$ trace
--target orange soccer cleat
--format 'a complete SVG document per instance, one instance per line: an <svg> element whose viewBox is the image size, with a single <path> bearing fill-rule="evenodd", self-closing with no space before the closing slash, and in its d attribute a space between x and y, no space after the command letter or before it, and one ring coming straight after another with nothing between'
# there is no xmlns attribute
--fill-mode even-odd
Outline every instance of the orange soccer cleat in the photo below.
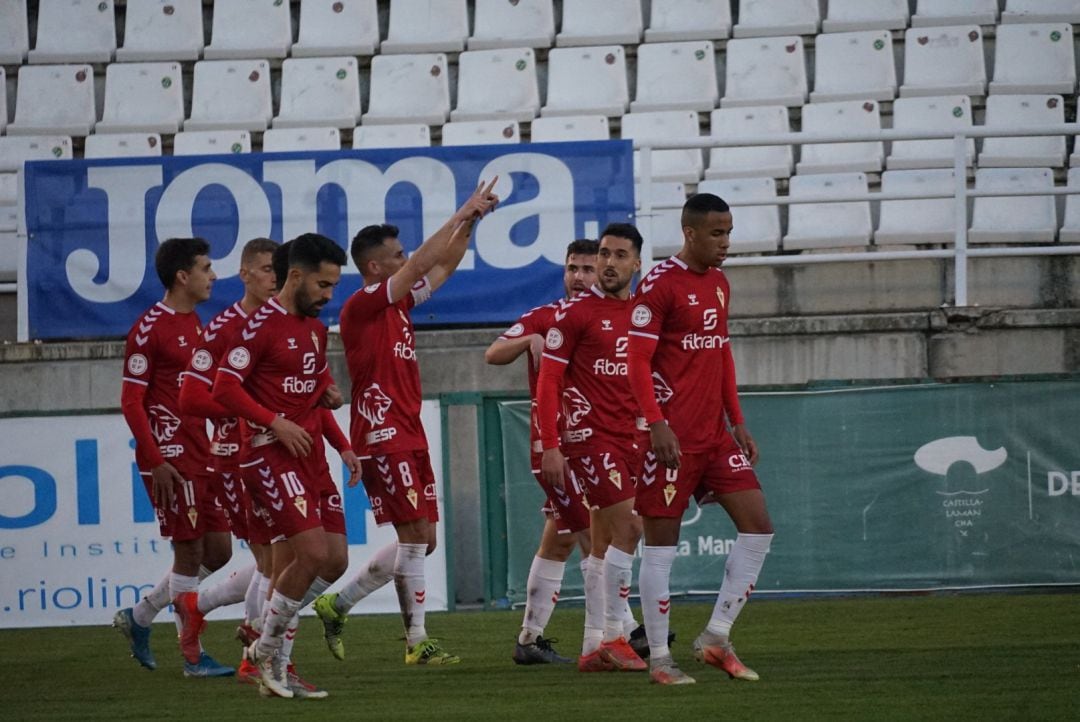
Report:
<svg viewBox="0 0 1080 722"><path fill-rule="evenodd" d="M757 673L743 664L736 655L733 647L727 638L704 631L695 641L693 646L695 658L701 662L717 668L728 674L730 678L746 681L757 681L761 678Z"/></svg>
<svg viewBox="0 0 1080 722"><path fill-rule="evenodd" d="M606 641L602 643L598 651L601 657L611 665L614 669L622 671L645 671L648 666L634 650L627 641L625 637L620 637L613 641Z"/></svg>
<svg viewBox="0 0 1080 722"><path fill-rule="evenodd" d="M578 660L578 669L582 672L599 672L614 671L616 668L601 655L601 650L598 649L588 654L580 656Z"/></svg>

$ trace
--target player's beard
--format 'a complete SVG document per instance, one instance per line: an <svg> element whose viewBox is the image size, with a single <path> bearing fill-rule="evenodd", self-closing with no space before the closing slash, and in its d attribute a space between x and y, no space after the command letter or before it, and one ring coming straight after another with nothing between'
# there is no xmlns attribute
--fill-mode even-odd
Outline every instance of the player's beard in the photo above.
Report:
<svg viewBox="0 0 1080 722"><path fill-rule="evenodd" d="M599 278L599 284L602 290L606 293L616 295L624 289L629 284L629 279L623 279L616 274L615 276L606 276L602 273Z"/></svg>
<svg viewBox="0 0 1080 722"><path fill-rule="evenodd" d="M318 317L324 307L326 302L322 301L315 301L308 295L302 286L297 289L295 302L298 309L302 315L314 318Z"/></svg>

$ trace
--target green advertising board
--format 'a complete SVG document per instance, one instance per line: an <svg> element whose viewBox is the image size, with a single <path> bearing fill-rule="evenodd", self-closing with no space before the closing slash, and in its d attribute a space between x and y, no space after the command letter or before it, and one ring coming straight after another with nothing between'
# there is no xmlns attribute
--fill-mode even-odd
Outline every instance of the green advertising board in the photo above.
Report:
<svg viewBox="0 0 1080 722"><path fill-rule="evenodd" d="M829 592L1080 583L1080 380L1020 380L997 382L903 385L741 394L744 413L762 454L757 467L777 534L757 587L760 591ZM528 402L499 402L506 520L506 598L520 602L543 520L539 512L544 497L530 472ZM691 507L686 514L671 584L675 594L718 590L735 529L718 506ZM563 597L581 594L581 578L575 565L569 565Z"/></svg>

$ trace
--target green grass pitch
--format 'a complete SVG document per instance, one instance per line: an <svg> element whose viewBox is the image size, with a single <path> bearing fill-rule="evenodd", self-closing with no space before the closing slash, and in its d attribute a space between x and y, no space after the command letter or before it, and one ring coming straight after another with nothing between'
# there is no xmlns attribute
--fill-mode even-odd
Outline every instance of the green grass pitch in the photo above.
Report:
<svg viewBox="0 0 1080 722"><path fill-rule="evenodd" d="M145 672L129 657L123 638L108 626L0 631L4 676L0 691L0 717L6 720L105 719L167 720L372 719L560 719L799 720L813 719L882 720L1080 719L1080 627L1076 594L974 594L816 600L754 600L740 618L734 638L741 658L763 676L759 683L735 682L693 660L689 645L708 619L711 605L675 600L672 611L676 658L699 682L688 687L658 688L641 673L580 674L574 667L517 667L509 660L521 612L464 612L428 615L428 630L464 661L449 668L405 668L399 618L389 615L352 617L346 629L347 661L337 663L325 650L318 621L304 618L294 654L302 674L331 691L326 701L262 699L254 688L226 680L184 680L172 626L155 625L152 645L160 668ZM557 610L547 632L562 640L556 647L569 657L579 652L583 610L567 606ZM222 662L236 663L240 647L232 638L235 623L212 622L204 639L206 648Z"/></svg>

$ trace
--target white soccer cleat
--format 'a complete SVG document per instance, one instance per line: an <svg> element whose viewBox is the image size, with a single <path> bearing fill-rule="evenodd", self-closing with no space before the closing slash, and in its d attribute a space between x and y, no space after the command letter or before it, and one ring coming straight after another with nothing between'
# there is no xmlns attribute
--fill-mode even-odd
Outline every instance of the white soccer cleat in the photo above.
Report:
<svg viewBox="0 0 1080 722"><path fill-rule="evenodd" d="M261 659L256 649L257 641L245 649L245 658L257 667L260 677L260 691L264 694L269 693L284 698L290 698L294 697L294 692L290 687L286 667L280 655L276 652Z"/></svg>

